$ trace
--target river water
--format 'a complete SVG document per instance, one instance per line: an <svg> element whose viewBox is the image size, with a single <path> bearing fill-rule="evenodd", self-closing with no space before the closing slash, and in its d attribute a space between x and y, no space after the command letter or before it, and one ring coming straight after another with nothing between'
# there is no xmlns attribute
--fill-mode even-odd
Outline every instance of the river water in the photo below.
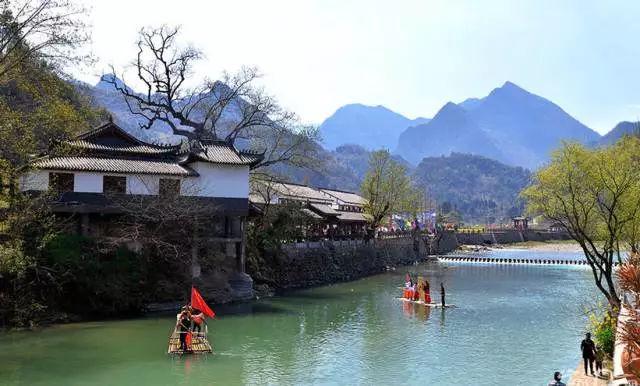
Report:
<svg viewBox="0 0 640 386"><path fill-rule="evenodd" d="M219 318L208 323L215 354L206 356L169 357L166 353L167 338L175 320L172 316L120 321L81 323L46 328L35 332L15 332L0 335L0 385L219 385L261 384L284 385L304 384L337 385L405 384L410 385L544 385L556 370L562 371L567 379L579 361L578 346L586 324L581 307L593 303L597 295L588 268L577 266L540 266L449 263L431 263L406 268L353 282L315 288L239 306L216 308ZM447 301L458 306L454 309L430 309L395 300L406 271L425 276L435 289L442 280L447 288ZM524 259L537 252L521 252ZM491 251L498 254L514 253L510 251ZM433 298L439 301L439 293L432 293ZM577 254L557 252L577 258Z"/></svg>

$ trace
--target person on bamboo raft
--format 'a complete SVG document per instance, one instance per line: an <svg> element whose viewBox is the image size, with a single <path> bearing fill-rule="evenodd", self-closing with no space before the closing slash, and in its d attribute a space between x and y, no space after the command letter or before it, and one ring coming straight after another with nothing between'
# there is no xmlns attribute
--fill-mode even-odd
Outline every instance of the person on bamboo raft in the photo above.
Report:
<svg viewBox="0 0 640 386"><path fill-rule="evenodd" d="M426 280L425 279L423 286L424 298L424 302L427 304L431 303L430 290L430 286L428 281Z"/></svg>
<svg viewBox="0 0 640 386"><path fill-rule="evenodd" d="M193 323L193 333L198 332L198 333L202 332L202 328L204 324L205 320L205 316L202 311L198 310L199 309L194 309L192 314L191 316L191 320Z"/></svg>
<svg viewBox="0 0 640 386"><path fill-rule="evenodd" d="M191 325L191 313L186 309L181 312L176 328L179 334L180 344L180 348L184 353L190 350L188 339L190 333Z"/></svg>

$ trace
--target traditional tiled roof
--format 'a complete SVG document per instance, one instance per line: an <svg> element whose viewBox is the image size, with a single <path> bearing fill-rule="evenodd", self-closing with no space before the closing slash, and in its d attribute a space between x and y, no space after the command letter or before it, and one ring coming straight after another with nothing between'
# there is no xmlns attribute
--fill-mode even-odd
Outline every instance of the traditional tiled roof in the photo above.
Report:
<svg viewBox="0 0 640 386"><path fill-rule="evenodd" d="M88 150L92 150L111 153L140 154L173 154L179 149L180 145L173 145L163 146L147 144L132 145L126 146L110 146L108 145L90 142L86 140L72 140L65 143L73 148Z"/></svg>
<svg viewBox="0 0 640 386"><path fill-rule="evenodd" d="M332 199L328 197L318 190L308 186L295 184L278 182L274 182L272 186L273 190L279 195L285 198L294 198L298 199L331 203Z"/></svg>
<svg viewBox="0 0 640 386"><path fill-rule="evenodd" d="M209 143L202 144L201 149L192 149L190 153L191 159L214 163L236 165L252 165L256 164L262 160L263 156L264 155L247 151L239 151L232 145L223 141L212 141Z"/></svg>
<svg viewBox="0 0 640 386"><path fill-rule="evenodd" d="M239 151L230 143L208 139L200 142L195 146L185 141L171 145L146 143L136 138L111 122L81 134L74 139L65 142L66 145L79 151L68 154L53 154L36 161L34 166L43 169L145 174L161 174L191 176L198 174L186 165L192 162L199 161L221 164L254 166L263 159L263 154L247 151Z"/></svg>
<svg viewBox="0 0 640 386"><path fill-rule="evenodd" d="M325 193L335 198L348 204L351 204L361 206L366 203L366 199L359 195L355 193L351 192L336 190L321 188L320 190Z"/></svg>
<svg viewBox="0 0 640 386"><path fill-rule="evenodd" d="M308 205L317 212L322 213L320 214L335 216L339 215L340 213L335 210L331 207L331 205L326 204L322 204L312 203Z"/></svg>
<svg viewBox="0 0 640 386"><path fill-rule="evenodd" d="M338 219L339 219L339 221L351 222L349 221L356 222L367 222L371 220L371 216L367 214L359 212L344 212L340 211Z"/></svg>
<svg viewBox="0 0 640 386"><path fill-rule="evenodd" d="M316 219L322 219L322 216L319 215L307 208L304 208L300 211L302 211L302 213L311 218Z"/></svg>
<svg viewBox="0 0 640 386"><path fill-rule="evenodd" d="M84 171L103 172L134 174L155 174L166 175L189 176L197 176L198 174L190 168L176 162L166 161L154 161L131 159L101 158L87 157L45 157L35 162L34 166L41 169L56 170Z"/></svg>

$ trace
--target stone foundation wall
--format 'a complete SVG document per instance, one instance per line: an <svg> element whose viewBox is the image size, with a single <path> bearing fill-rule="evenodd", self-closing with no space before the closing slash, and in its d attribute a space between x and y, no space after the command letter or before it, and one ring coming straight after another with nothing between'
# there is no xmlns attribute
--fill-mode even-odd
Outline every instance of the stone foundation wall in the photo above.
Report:
<svg viewBox="0 0 640 386"><path fill-rule="evenodd" d="M492 233L465 233L445 232L434 238L426 237L415 243L412 237L407 237L376 240L366 244L363 240L310 242L306 243L287 244L277 253L248 271L259 293L265 293L274 290L282 290L308 287L352 280L384 272L390 267L409 265L417 261L425 261L436 255L443 255L453 251L463 244L508 244L530 240L537 241L568 239L568 234L531 231L505 231Z"/></svg>
<svg viewBox="0 0 640 386"><path fill-rule="evenodd" d="M417 261L425 261L428 257L426 246L423 241L419 241L416 252L412 237L378 240L366 244L362 241L322 242L286 245L277 258L275 263L268 272L251 273L257 285L268 280L269 287L282 290L315 286L325 284L352 280L384 272L390 267L412 264Z"/></svg>

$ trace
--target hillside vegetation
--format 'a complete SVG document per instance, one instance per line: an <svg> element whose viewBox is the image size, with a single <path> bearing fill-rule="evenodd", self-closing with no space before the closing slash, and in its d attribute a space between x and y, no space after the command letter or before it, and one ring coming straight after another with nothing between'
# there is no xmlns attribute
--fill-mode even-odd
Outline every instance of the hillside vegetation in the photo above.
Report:
<svg viewBox="0 0 640 386"><path fill-rule="evenodd" d="M485 157L474 155L458 153L453 153L448 156L424 158L414 172L417 181L428 188L431 195L440 205L445 212L453 210L459 213L464 221L468 223L498 223L507 221L512 216L520 215L523 210L523 204L518 197L521 190L530 183L531 173L526 169L519 167L512 167Z"/></svg>

